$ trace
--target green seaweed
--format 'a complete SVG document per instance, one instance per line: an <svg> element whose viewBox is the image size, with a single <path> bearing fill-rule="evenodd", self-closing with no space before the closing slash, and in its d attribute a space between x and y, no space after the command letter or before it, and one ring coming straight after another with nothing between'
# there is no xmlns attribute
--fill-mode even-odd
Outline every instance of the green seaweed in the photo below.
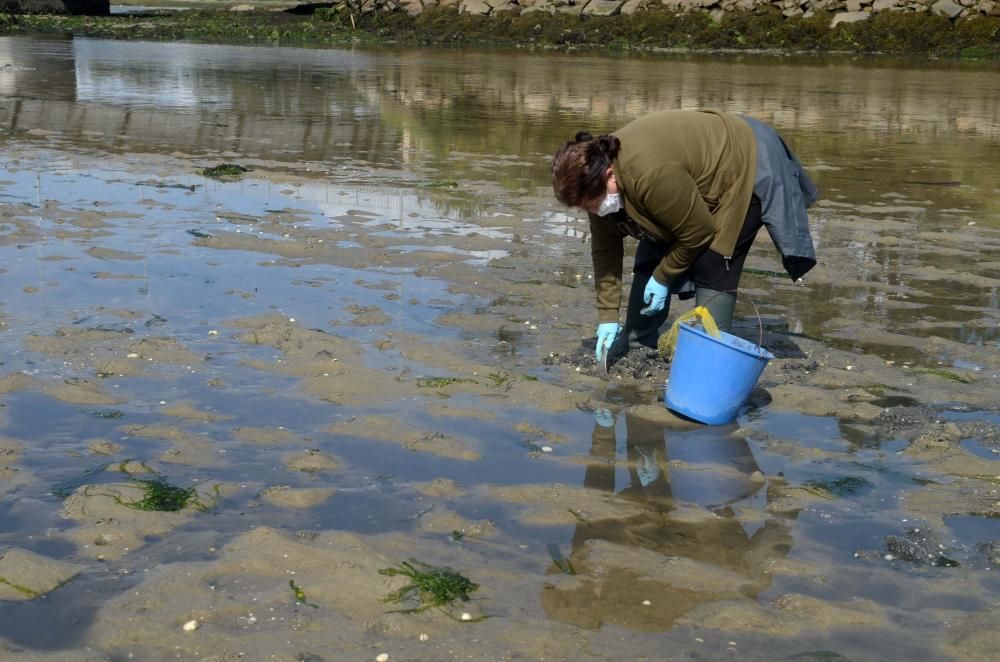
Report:
<svg viewBox="0 0 1000 662"><path fill-rule="evenodd" d="M744 267L743 273L748 273L750 274L768 277L776 277L783 278L788 276L785 274L775 271L766 270L751 268Z"/></svg>
<svg viewBox="0 0 1000 662"><path fill-rule="evenodd" d="M212 235L203 232L196 229L190 229L185 232L197 238L205 239L212 238Z"/></svg>
<svg viewBox="0 0 1000 662"><path fill-rule="evenodd" d="M295 597L297 603L306 605L318 609L318 605L308 602L304 591L296 585L293 579L289 579L289 585Z"/></svg>
<svg viewBox="0 0 1000 662"><path fill-rule="evenodd" d="M888 385L880 383L872 383L868 384L860 385L860 388L872 395L881 397L888 391L897 390Z"/></svg>
<svg viewBox="0 0 1000 662"><path fill-rule="evenodd" d="M429 388L442 388L457 383L464 383L473 382L476 381L470 378L454 377L429 377L425 378L419 378L416 383L418 387Z"/></svg>
<svg viewBox="0 0 1000 662"><path fill-rule="evenodd" d="M553 562L560 571L568 575L575 575L577 574L570 560L564 557L556 544L552 543L547 544L547 549Z"/></svg>
<svg viewBox="0 0 1000 662"><path fill-rule="evenodd" d="M866 479L859 477L847 476L838 479L828 480L807 481L803 484L803 488L818 496L829 499L854 495L861 491L862 489L871 485Z"/></svg>
<svg viewBox="0 0 1000 662"><path fill-rule="evenodd" d="M579 522L585 524L590 524L590 520L578 511L568 508L568 512Z"/></svg>
<svg viewBox="0 0 1000 662"><path fill-rule="evenodd" d="M817 497L827 500L834 500L837 498L834 494L824 487L818 484L805 483L801 487L802 490Z"/></svg>
<svg viewBox="0 0 1000 662"><path fill-rule="evenodd" d="M123 418L125 416L124 412L117 410L93 410L86 412L89 414L98 418L114 420Z"/></svg>
<svg viewBox="0 0 1000 662"><path fill-rule="evenodd" d="M114 497L117 503L136 510L159 512L177 512L190 505L199 505L196 488L182 488L171 484L160 477L151 479L133 479L138 483L142 485L144 493L143 498L137 501L126 501L118 497Z"/></svg>
<svg viewBox="0 0 1000 662"><path fill-rule="evenodd" d="M922 368L912 369L912 373L929 375L939 377L961 383L969 384L974 382L974 380L965 376L944 369Z"/></svg>
<svg viewBox="0 0 1000 662"><path fill-rule="evenodd" d="M6 585L28 596L33 599L40 597L41 593L27 587L18 584L7 579L6 577L0 576L0 584Z"/></svg>
<svg viewBox="0 0 1000 662"><path fill-rule="evenodd" d="M437 180L430 182L425 185L428 188L457 188L459 185L457 181L444 179L442 180Z"/></svg>
<svg viewBox="0 0 1000 662"><path fill-rule="evenodd" d="M465 537L465 533L461 531L457 530L453 530L450 535L451 540L455 542L459 542Z"/></svg>
<svg viewBox="0 0 1000 662"><path fill-rule="evenodd" d="M459 600L468 602L470 593L477 591L480 586L461 574L448 567L435 567L412 558L402 562L398 566L380 569L378 574L390 577L402 576L410 579L410 583L385 597L383 601L389 603L413 603L415 606L395 611L399 613L416 613L435 608L454 619L444 608Z"/></svg>
<svg viewBox="0 0 1000 662"><path fill-rule="evenodd" d="M145 186L162 189L167 188L181 189L193 192L197 189L197 185L191 185L175 183L171 183L154 180L144 180L135 183L140 186Z"/></svg>
<svg viewBox="0 0 1000 662"><path fill-rule="evenodd" d="M936 559L934 563L934 567L946 567L951 568L960 566L959 562L943 555L939 555Z"/></svg>
<svg viewBox="0 0 1000 662"><path fill-rule="evenodd" d="M203 176L214 178L229 177L239 176L249 171L249 169L241 165L229 163L223 163L215 166L205 168L201 171Z"/></svg>
<svg viewBox="0 0 1000 662"><path fill-rule="evenodd" d="M493 386L497 387L510 386L516 378L512 375L501 372L490 373L487 377Z"/></svg>
<svg viewBox="0 0 1000 662"><path fill-rule="evenodd" d="M155 474L156 472L144 462L138 461L140 471L134 471L129 468L129 463L136 461L132 459L126 459L119 462L118 469L121 473L132 476L138 473L142 473Z"/></svg>

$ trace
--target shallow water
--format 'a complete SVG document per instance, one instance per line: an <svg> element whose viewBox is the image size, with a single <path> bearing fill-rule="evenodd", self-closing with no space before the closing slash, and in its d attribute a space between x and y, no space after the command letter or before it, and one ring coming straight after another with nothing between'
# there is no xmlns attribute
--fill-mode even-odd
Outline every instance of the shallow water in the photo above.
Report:
<svg viewBox="0 0 1000 662"><path fill-rule="evenodd" d="M987 450L996 447L1000 284L1000 72L983 65L775 58L627 58L488 52L314 50L45 38L0 38L0 52L17 67L0 75L2 322L3 459L0 543L80 565L81 574L41 600L0 602L0 644L7 655L60 650L75 658L200 659L255 645L262 659L301 659L306 652L362 659L385 649L400 658L451 659L471 654L559 659L655 658L667 646L681 659L738 653L745 658L974 659L991 644L942 625L987 618L1000 590L985 544L997 542ZM764 397L734 425L698 429L663 413L650 384L608 386L546 358L571 352L593 332L586 222L554 204L546 184L547 156L578 129L609 130L652 109L706 106L750 114L773 123L791 143L825 194L812 216L821 263L801 286L788 282L767 239L756 244L742 286L760 307L767 341L778 357L762 381ZM468 631L442 617L385 615L383 583L371 572L356 616L327 593L311 627L278 578L257 570L254 590L232 588L225 603L198 593L206 581L233 586L239 543L253 528L358 534L391 564L410 556L460 567L487 589L475 607L492 617ZM221 486L215 507L162 527L107 504L79 514L52 492L58 484L77 486L83 501L130 479L114 467L131 457L180 485ZM900 562L884 547L915 524L933 530L953 568ZM328 500L295 509L265 496L272 486L338 489ZM336 457L339 468L294 472L295 458L314 448ZM235 182L206 179L200 169L230 160L253 169ZM273 631L230 612L232 603L277 614ZM196 611L207 625L196 640L179 629ZM136 616L129 591L159 595ZM417 648L413 621L432 632L433 647ZM330 578L299 569L307 594ZM754 338L758 321L743 309L738 331ZM114 622L133 617L134 639L115 631ZM614 427L596 424L593 409L610 409ZM560 572L555 553L569 560L578 574ZM930 442L955 437L945 453Z"/></svg>

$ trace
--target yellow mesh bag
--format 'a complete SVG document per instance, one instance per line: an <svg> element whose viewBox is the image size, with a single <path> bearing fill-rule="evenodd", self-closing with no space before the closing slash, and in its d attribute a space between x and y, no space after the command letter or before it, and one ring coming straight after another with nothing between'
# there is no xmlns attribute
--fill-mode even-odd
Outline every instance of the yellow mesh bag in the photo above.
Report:
<svg viewBox="0 0 1000 662"><path fill-rule="evenodd" d="M693 309L679 316L675 321L668 332L662 335L658 341L657 348L663 358L672 359L679 333L679 326L683 323L696 319L700 321L706 332L715 338L722 337L716 323L708 309L703 306L698 306Z"/></svg>

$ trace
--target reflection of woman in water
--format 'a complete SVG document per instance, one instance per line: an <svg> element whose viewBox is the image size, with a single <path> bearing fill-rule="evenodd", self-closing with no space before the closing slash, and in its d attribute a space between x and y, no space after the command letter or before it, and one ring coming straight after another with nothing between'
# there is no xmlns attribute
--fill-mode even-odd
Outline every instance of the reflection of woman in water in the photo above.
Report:
<svg viewBox="0 0 1000 662"><path fill-rule="evenodd" d="M733 505L766 489L763 482L750 477L757 467L746 441L725 436L692 440L700 450L710 446L717 451L710 459L718 470L693 466L674 471L673 483L695 485L708 501L700 504L713 512L705 517L676 519L671 517L676 497L667 462L670 446L664 442L664 426L626 414L626 452L630 482L616 495L642 503L644 512L621 519L594 520L576 525L568 559L578 576L557 578L543 591L542 602L548 616L580 627L597 628L607 623L644 631L665 630L678 618L703 602L755 596L771 584L765 568L770 559L785 557L793 541L781 520L771 517L755 530L744 526L736 516ZM598 416L583 486L615 495L616 441L613 419ZM685 586L668 583L656 567L678 557L689 559L705 574L726 576L739 590L703 590L696 575ZM605 559L591 566L592 540L626 547L619 556L632 558L617 565ZM653 610L640 602L645 597L657 606Z"/></svg>

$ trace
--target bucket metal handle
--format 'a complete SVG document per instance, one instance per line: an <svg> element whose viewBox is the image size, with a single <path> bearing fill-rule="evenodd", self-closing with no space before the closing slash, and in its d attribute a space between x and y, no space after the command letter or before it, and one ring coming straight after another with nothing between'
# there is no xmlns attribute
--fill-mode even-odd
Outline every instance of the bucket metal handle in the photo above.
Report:
<svg viewBox="0 0 1000 662"><path fill-rule="evenodd" d="M743 297L750 303L753 308L758 321L759 333L759 340L757 344L758 348L763 349L763 330L762 319L758 308L753 300L748 295ZM712 301L720 295L726 293L733 294L736 299L740 299L740 292L734 289L732 290L724 290L718 292L702 305L706 306Z"/></svg>

